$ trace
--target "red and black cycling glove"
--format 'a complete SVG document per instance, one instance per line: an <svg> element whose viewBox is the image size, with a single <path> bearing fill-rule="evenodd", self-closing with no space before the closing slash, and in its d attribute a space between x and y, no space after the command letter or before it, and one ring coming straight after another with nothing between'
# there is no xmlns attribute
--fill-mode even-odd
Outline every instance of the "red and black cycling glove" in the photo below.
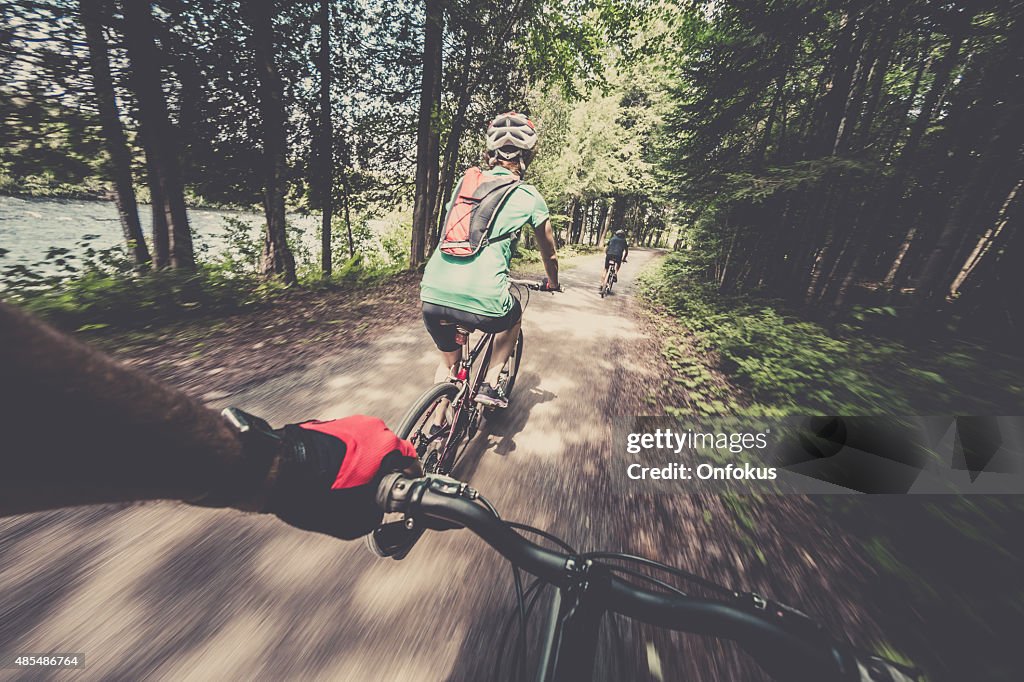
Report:
<svg viewBox="0 0 1024 682"><path fill-rule="evenodd" d="M419 466L413 446L390 431L381 419L369 416L357 415L330 421L311 421L288 425L277 431L283 441L277 479L266 510L297 527L347 539L363 536L381 523L383 515L375 501L377 487L385 474L404 470L415 476L419 473Z"/></svg>
<svg viewBox="0 0 1024 682"><path fill-rule="evenodd" d="M409 442L399 438L378 418L360 415L329 421L308 421L274 430L263 420L233 407L222 412L226 420L239 434L248 466L228 477L208 495L194 503L206 506L236 506L261 486L264 490L258 508L300 528L347 539L366 534L379 524L383 516L375 501L376 490L384 475L400 470L417 477L421 472L414 448Z"/></svg>

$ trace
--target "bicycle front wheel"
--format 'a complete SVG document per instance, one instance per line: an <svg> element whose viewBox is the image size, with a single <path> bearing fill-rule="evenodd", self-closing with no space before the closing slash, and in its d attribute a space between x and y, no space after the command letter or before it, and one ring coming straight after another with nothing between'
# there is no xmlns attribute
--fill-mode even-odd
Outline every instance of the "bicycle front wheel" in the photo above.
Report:
<svg viewBox="0 0 1024 682"><path fill-rule="evenodd" d="M450 382L443 382L433 386L422 394L408 411L395 432L399 437L410 441L416 449L417 455L425 471L430 472L437 464L449 439L453 426L450 405L459 392L459 386Z"/></svg>

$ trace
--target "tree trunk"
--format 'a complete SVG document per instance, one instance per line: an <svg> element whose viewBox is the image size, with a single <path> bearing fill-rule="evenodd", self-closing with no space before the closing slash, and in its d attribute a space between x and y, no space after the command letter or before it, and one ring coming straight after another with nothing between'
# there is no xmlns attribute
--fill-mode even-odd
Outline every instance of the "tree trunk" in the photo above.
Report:
<svg viewBox="0 0 1024 682"><path fill-rule="evenodd" d="M258 80L257 90L259 98L262 123L264 183L263 200L267 226L262 256L261 268L265 277L281 276L286 285L294 284L296 280L294 259L287 244L285 202L287 138L283 85L274 60L274 39L273 22L275 11L273 0L253 0L246 5L252 27L251 43Z"/></svg>
<svg viewBox="0 0 1024 682"><path fill-rule="evenodd" d="M987 230L978 241L954 279L950 289L950 295L956 295L965 282L970 278L978 266L993 249L992 247L1003 239L1005 229L1010 222L1015 205L1020 203L1018 198L1024 186L1024 178L1016 182L1003 202L995 221L994 225Z"/></svg>
<svg viewBox="0 0 1024 682"><path fill-rule="evenodd" d="M342 173L343 205L343 209L349 248L349 258L355 258L355 249L351 223L350 208L350 188L347 170Z"/></svg>
<svg viewBox="0 0 1024 682"><path fill-rule="evenodd" d="M586 241L588 245L592 244L597 207L595 199L587 203L585 215L585 227Z"/></svg>
<svg viewBox="0 0 1024 682"><path fill-rule="evenodd" d="M170 266L170 233L166 209L166 201L159 178L160 174L156 154L147 142L148 134L144 125L140 125L140 137L144 140L147 174L147 180L150 190L150 195L152 219L152 233L153 261L155 269L162 269Z"/></svg>
<svg viewBox="0 0 1024 682"><path fill-rule="evenodd" d="M595 243L598 247L603 246L608 223L608 217L610 213L607 200L601 200L600 211L596 230Z"/></svg>
<svg viewBox="0 0 1024 682"><path fill-rule="evenodd" d="M872 66L868 77L867 100L860 120L857 124L856 129L851 131L855 138L858 145L871 144L871 132L881 99L882 90L891 61L893 52L893 44L904 12L901 8L890 21L886 21L880 41L881 54Z"/></svg>
<svg viewBox="0 0 1024 682"><path fill-rule="evenodd" d="M930 52L932 36L930 31L923 40L920 51L921 55L909 95L905 98L898 115L893 118L896 122L885 146L886 151L883 157L883 162L888 164L894 153L899 139L906 126L906 121L917 97L924 74L929 68L931 63Z"/></svg>
<svg viewBox="0 0 1024 682"><path fill-rule="evenodd" d="M961 193L942 229L937 242L929 255L917 284L914 297L921 304L933 303L938 305L949 291L950 283L943 277L950 267L958 232L968 228L970 220L975 213L986 189L1005 166L1005 162L1015 157L1022 141L1016 119L1024 108L1012 100L1003 105L1003 112L976 164L970 180Z"/></svg>
<svg viewBox="0 0 1024 682"><path fill-rule="evenodd" d="M471 97L470 74L475 36L471 34L467 38L459 79L456 89L458 99L443 154L444 162L440 177L440 188L435 203L431 223L433 232L430 236L432 248L436 248L440 232L440 222L445 217L441 214L441 208L449 199L455 184L456 165L458 160L461 137L465 126L465 119Z"/></svg>
<svg viewBox="0 0 1024 682"><path fill-rule="evenodd" d="M578 243L578 237L582 220L582 212L579 199L574 199L572 205L570 229L569 230L569 243L574 244Z"/></svg>
<svg viewBox="0 0 1024 682"><path fill-rule="evenodd" d="M151 259L141 227L131 171L131 156L119 114L110 70L109 53L103 31L106 18L103 0L81 0L81 17L89 50L89 62L105 144L110 160L110 169L115 188L115 199L121 225L128 248L132 251L133 259L137 269L149 264Z"/></svg>
<svg viewBox="0 0 1024 682"><path fill-rule="evenodd" d="M940 95L944 90L959 56L964 24L960 23L954 28L950 37L950 43L935 67L934 78L920 110L911 127L907 140L897 158L893 175L870 211L867 221L872 224L869 236L876 236L884 226L883 216L895 216L900 200L908 189L907 178L921 140L936 108ZM902 239L896 255L883 282L883 287L888 288L895 286L900 269L906 265L905 257L917 233L917 221L911 221ZM918 70L913 87L915 93L920 81L922 71Z"/></svg>
<svg viewBox="0 0 1024 682"><path fill-rule="evenodd" d="M612 211L606 199L602 204L601 220L600 220L598 236L597 235L596 245L600 247L605 245L607 233L610 223ZM614 205L615 200L613 197L612 201Z"/></svg>
<svg viewBox="0 0 1024 682"><path fill-rule="evenodd" d="M319 12L320 34L319 56L320 86L320 114L318 156L319 160L320 188L319 192L322 214L321 238L322 260L322 274L325 279L330 278L332 271L332 245L333 189L333 135L331 115L331 60L330 33L331 13L329 0L320 0Z"/></svg>
<svg viewBox="0 0 1024 682"><path fill-rule="evenodd" d="M776 87L765 123L760 145L754 161L756 167L761 167L764 163L766 154L769 144L777 112L782 101L785 87L787 72L783 71L778 77L776 81Z"/></svg>
<svg viewBox="0 0 1024 682"><path fill-rule="evenodd" d="M443 42L443 0L426 0L422 81L418 121L415 190L410 254L410 268L418 268L425 260L431 221L434 215L433 207L437 199L438 180L439 122L440 94Z"/></svg>
<svg viewBox="0 0 1024 682"><path fill-rule="evenodd" d="M876 62L877 41L867 41L860 39L860 54L855 66L850 94L837 129L835 142L833 148L833 154L840 153L848 150L854 129L859 123L864 95L867 88L870 72ZM866 19L862 24L860 31L862 34L870 31L874 22L868 23Z"/></svg>
<svg viewBox="0 0 1024 682"><path fill-rule="evenodd" d="M817 148L820 154L833 154L844 109L849 95L856 56L861 38L861 32L856 30L857 17L845 12L842 21L842 26L833 51L830 66L831 71L827 91L821 99L820 108L815 117L818 122L811 131L818 141Z"/></svg>
<svg viewBox="0 0 1024 682"><path fill-rule="evenodd" d="M179 161L174 141L177 137L172 128L162 87L161 65L162 57L154 41L153 19L150 2L128 0L123 3L125 45L132 71L131 83L138 103L140 127L147 156L154 214L154 226L159 225L155 215L158 210L163 213L168 233L169 266L173 268L194 268L195 262L191 234L187 216ZM161 245L154 234L155 262L159 268L162 262Z"/></svg>
<svg viewBox="0 0 1024 682"><path fill-rule="evenodd" d="M911 127L910 133L897 161L897 175L899 176L910 163L916 153L918 146L931 119L940 95L945 89L953 69L957 62L963 37L959 24L957 29L951 33L949 46L936 66L934 79L919 113Z"/></svg>
<svg viewBox="0 0 1024 682"><path fill-rule="evenodd" d="M630 202L629 197L618 195L614 197L614 202L611 214L609 229L612 231L617 231L625 228L625 218Z"/></svg>

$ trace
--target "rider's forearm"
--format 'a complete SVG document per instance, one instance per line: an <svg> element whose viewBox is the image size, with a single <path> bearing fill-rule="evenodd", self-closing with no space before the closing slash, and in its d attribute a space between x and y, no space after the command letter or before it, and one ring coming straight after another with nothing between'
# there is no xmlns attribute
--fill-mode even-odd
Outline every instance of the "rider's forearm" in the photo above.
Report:
<svg viewBox="0 0 1024 682"><path fill-rule="evenodd" d="M549 280L553 286L558 284L558 264L556 246L556 242L550 220L546 220L536 231L537 240L542 262Z"/></svg>
<svg viewBox="0 0 1024 682"><path fill-rule="evenodd" d="M0 302L0 425L3 440L0 450L0 516L70 505L156 499L196 500L212 493L242 508L255 506L269 471L249 471L238 436L214 413L188 397L118 363L34 319L14 307ZM230 496L224 493L231 481L245 480L256 490L246 491L233 484Z"/></svg>

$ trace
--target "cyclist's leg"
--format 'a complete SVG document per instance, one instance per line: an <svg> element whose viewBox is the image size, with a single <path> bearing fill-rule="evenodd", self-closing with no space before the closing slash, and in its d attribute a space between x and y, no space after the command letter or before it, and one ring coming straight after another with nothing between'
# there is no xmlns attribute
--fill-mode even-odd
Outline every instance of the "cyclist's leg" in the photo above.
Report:
<svg viewBox="0 0 1024 682"><path fill-rule="evenodd" d="M438 383L446 381L452 376L454 368L461 358L462 348L455 340L456 326L451 321L448 308L424 302L422 308L424 324L440 353L441 359L435 371L434 382ZM442 398L438 403L431 418L432 427L440 427L449 417L450 399Z"/></svg>
<svg viewBox="0 0 1024 682"><path fill-rule="evenodd" d="M453 376L455 366L459 361L461 357L461 347L453 351L441 351L441 359L435 371L434 379L435 383L438 383L446 381Z"/></svg>
<svg viewBox="0 0 1024 682"><path fill-rule="evenodd" d="M497 385L499 375L505 363L511 354L520 331L522 312L521 304L517 299L513 299L513 307L506 315L500 318L481 319L477 327L482 331L495 334L495 338L489 365L484 381L493 387Z"/></svg>
<svg viewBox="0 0 1024 682"><path fill-rule="evenodd" d="M497 386L500 373L511 354L521 328L521 319L516 321L512 327L496 334L490 364L484 381L492 386Z"/></svg>
<svg viewBox="0 0 1024 682"><path fill-rule="evenodd" d="M445 307L423 302L423 319L425 327L432 338L441 355L440 361L435 373L435 383L446 381L451 374L454 367L459 361L461 357L461 347L455 340L456 328L454 324L445 324L441 322L452 322L446 318L446 311Z"/></svg>

